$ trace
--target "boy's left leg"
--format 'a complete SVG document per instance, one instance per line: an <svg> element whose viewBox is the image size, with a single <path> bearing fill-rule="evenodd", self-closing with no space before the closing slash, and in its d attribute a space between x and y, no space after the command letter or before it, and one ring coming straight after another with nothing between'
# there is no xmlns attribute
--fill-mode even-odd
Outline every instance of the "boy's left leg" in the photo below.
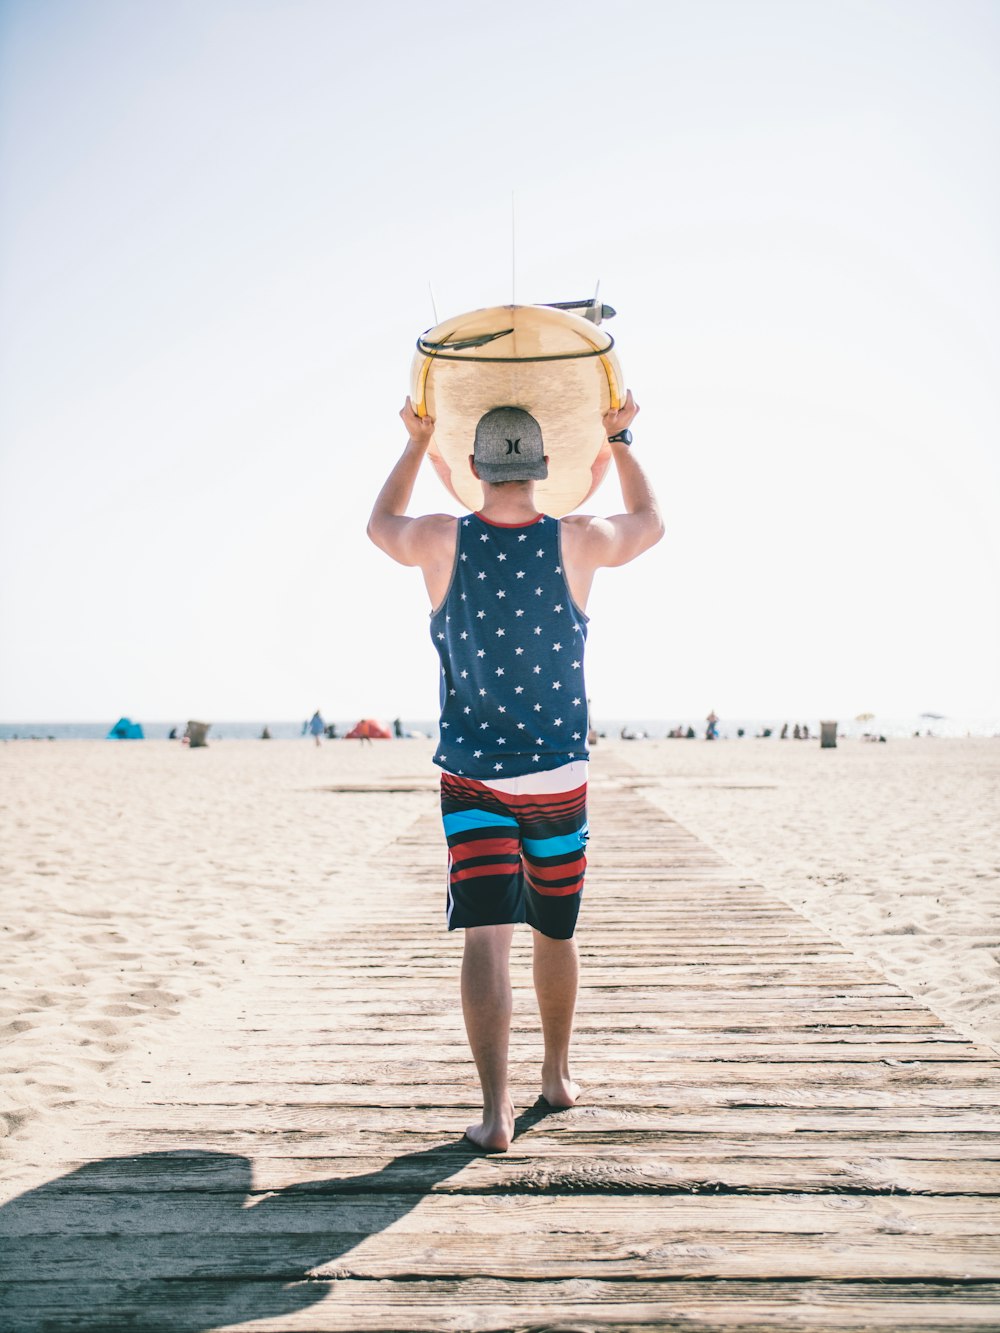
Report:
<svg viewBox="0 0 1000 1333"><path fill-rule="evenodd" d="M526 885L526 919L533 928L533 976L543 1032L542 1096L552 1107L565 1108L575 1105L581 1089L570 1077L569 1056L579 979L579 954L574 937L586 870L586 848L588 836L586 765L570 764L547 775L555 787L537 796L521 817L522 855Z"/></svg>
<svg viewBox="0 0 1000 1333"><path fill-rule="evenodd" d="M514 1130L514 1109L508 1086L508 1056L512 1001L509 967L510 946L514 928L513 924L466 927L461 981L463 1012L468 1038L481 1082L483 1098L483 1120L467 1128L466 1136L478 1146L489 1151L503 1151L509 1146Z"/></svg>

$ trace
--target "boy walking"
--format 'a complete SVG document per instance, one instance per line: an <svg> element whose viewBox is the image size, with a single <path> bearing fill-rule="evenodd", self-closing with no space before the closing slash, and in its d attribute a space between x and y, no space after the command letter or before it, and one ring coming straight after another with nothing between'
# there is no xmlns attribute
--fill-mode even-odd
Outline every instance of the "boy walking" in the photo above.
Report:
<svg viewBox="0 0 1000 1333"><path fill-rule="evenodd" d="M639 410L629 391L623 408L603 416L627 512L607 518L575 514L560 521L537 511L533 483L547 476L548 461L537 420L521 408L503 405L485 414L477 426L469 465L483 486L483 509L457 519L444 513L409 518L405 512L435 423L417 416L408 398L400 414L408 433L407 445L377 498L367 530L373 542L400 563L421 568L432 607L430 632L441 661L440 741L433 760L441 769L441 802L449 857L448 928L465 931L462 977L463 1014L483 1093L483 1119L467 1129L467 1138L486 1151L505 1151L513 1135L514 1109L508 1088L507 1061L512 1004L508 957L515 923L526 922L533 928L533 974L544 1038L541 1094L552 1107L572 1107L580 1092L570 1075L569 1056L579 972L575 933L586 866L588 723L584 665L588 621L585 608L596 569L626 564L661 539L664 527L650 485L631 450L630 424Z"/></svg>

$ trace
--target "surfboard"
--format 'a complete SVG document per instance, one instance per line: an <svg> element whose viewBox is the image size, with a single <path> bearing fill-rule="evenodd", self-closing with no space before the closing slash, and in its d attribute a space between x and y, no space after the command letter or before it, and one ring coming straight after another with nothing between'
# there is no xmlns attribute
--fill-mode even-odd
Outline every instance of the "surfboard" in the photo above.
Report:
<svg viewBox="0 0 1000 1333"><path fill-rule="evenodd" d="M480 510L483 500L482 487L469 468L477 421L491 408L507 405L523 407L538 420L549 461L549 478L535 483L535 502L543 513L559 518L582 505L604 478L611 456L601 419L603 413L620 406L626 394L612 336L596 324L603 308L583 302L553 306L497 306L455 316L426 331L418 340L411 371L411 400L418 414L435 418L435 435L427 454L446 488L469 510ZM587 309L587 317L573 311Z"/></svg>

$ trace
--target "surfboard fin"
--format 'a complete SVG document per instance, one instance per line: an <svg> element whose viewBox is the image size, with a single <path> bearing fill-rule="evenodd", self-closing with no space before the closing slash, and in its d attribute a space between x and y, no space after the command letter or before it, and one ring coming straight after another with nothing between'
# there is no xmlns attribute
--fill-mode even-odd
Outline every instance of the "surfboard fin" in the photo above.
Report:
<svg viewBox="0 0 1000 1333"><path fill-rule="evenodd" d="M543 303L549 307L568 311L579 315L599 326L604 320L614 317L617 312L613 307L600 303L596 297L591 299L563 302L557 302Z"/></svg>
<svg viewBox="0 0 1000 1333"><path fill-rule="evenodd" d="M432 342L422 337L418 340L418 348L427 355L431 355L444 351L456 351L474 349L484 346L500 338L505 337L513 333L514 329L506 329L462 339Z"/></svg>

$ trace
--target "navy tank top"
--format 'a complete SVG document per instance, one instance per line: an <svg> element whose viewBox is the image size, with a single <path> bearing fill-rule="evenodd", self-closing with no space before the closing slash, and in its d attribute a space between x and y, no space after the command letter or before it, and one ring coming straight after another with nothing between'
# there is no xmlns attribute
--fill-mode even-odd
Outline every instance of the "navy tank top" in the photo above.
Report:
<svg viewBox="0 0 1000 1333"><path fill-rule="evenodd" d="M583 659L589 617L573 602L563 570L560 520L543 515L526 525L501 525L472 514L459 519L456 558L450 586L442 604L431 614L431 636L441 660L441 705L440 738L433 762L453 773L482 780L546 770L587 757L588 712Z"/></svg>

